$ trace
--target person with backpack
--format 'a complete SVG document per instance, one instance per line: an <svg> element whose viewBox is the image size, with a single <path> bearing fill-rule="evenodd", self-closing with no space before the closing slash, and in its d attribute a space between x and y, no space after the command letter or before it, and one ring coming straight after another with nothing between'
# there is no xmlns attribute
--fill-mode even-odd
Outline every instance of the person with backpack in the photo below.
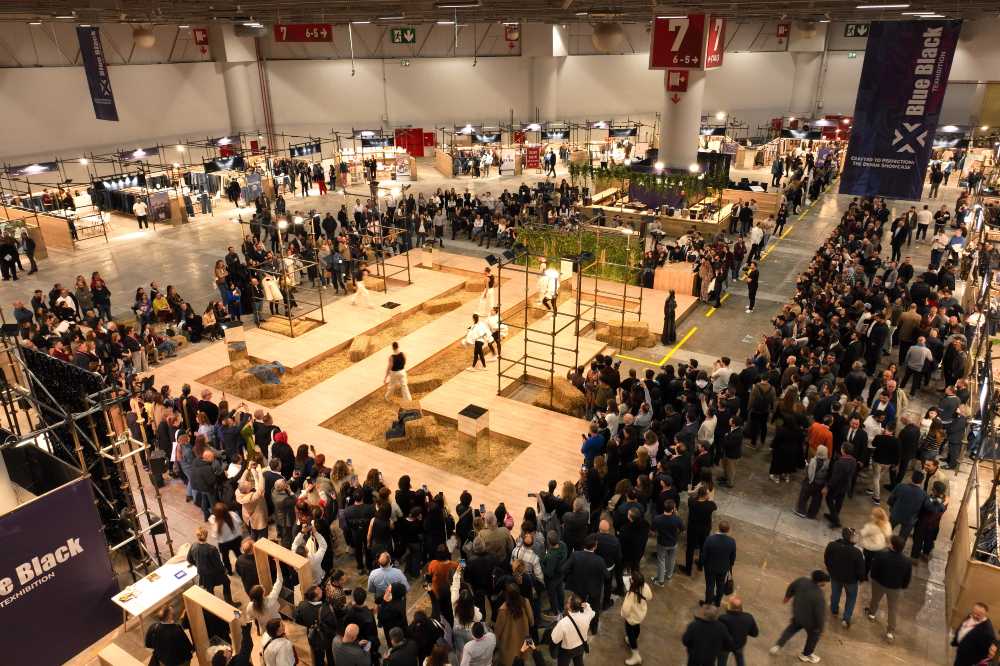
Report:
<svg viewBox="0 0 1000 666"><path fill-rule="evenodd" d="M286 635L283 622L280 618L270 619L266 624L266 630L261 638L262 648L262 658L264 666L296 666L298 660L293 643ZM338 666L342 663L348 665L346 660L341 662L338 656L337 662Z"/></svg>
<svg viewBox="0 0 1000 666"><path fill-rule="evenodd" d="M826 446L822 445L817 447L816 454L809 462L806 467L806 475L803 479L801 488L794 514L804 518L815 519L819 509L830 471L828 451Z"/></svg>

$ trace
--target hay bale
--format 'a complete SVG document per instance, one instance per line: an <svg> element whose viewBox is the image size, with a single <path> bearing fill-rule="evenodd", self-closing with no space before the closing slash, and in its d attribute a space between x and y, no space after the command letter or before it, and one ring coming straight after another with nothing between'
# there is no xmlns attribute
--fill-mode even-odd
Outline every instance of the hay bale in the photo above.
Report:
<svg viewBox="0 0 1000 666"><path fill-rule="evenodd" d="M436 420L433 416L424 416L420 418L408 421L404 424L406 431L406 438L411 446L426 446L438 443L438 430Z"/></svg>
<svg viewBox="0 0 1000 666"><path fill-rule="evenodd" d="M240 359L236 361L231 362L230 366L236 371L242 371L246 370L254 364L248 357L244 359Z"/></svg>
<svg viewBox="0 0 1000 666"><path fill-rule="evenodd" d="M386 438L386 448L391 451L395 452L404 451L410 448L410 442L404 437L399 438Z"/></svg>
<svg viewBox="0 0 1000 666"><path fill-rule="evenodd" d="M424 303L420 309L430 314L446 312L450 311L459 307L462 303L458 297L449 296L433 299Z"/></svg>
<svg viewBox="0 0 1000 666"><path fill-rule="evenodd" d="M431 391L441 386L443 382L439 376L431 375L418 375L408 375L408 383L411 393L419 393Z"/></svg>
<svg viewBox="0 0 1000 666"><path fill-rule="evenodd" d="M258 387L258 397L262 399L274 399L280 397L281 384L262 384Z"/></svg>
<svg viewBox="0 0 1000 666"><path fill-rule="evenodd" d="M482 292L486 287L486 279L483 277L476 277L467 279L464 286L465 291L470 292Z"/></svg>
<svg viewBox="0 0 1000 666"><path fill-rule="evenodd" d="M649 332L649 326L648 322L637 321L633 322L627 322L622 326L622 330L625 335L639 337L647 335Z"/></svg>
<svg viewBox="0 0 1000 666"><path fill-rule="evenodd" d="M625 351L634 350L638 345L639 338L635 336L625 335L620 338L617 342L620 351Z"/></svg>
<svg viewBox="0 0 1000 666"><path fill-rule="evenodd" d="M399 405L399 410L415 411L419 412L423 415L419 400L400 400Z"/></svg>
<svg viewBox="0 0 1000 666"><path fill-rule="evenodd" d="M373 292L385 292L385 281L380 278L369 277L364 278L364 284L368 291Z"/></svg>
<svg viewBox="0 0 1000 666"><path fill-rule="evenodd" d="M353 362L357 362L362 360L371 354L371 336L362 333L354 338L349 349L349 359Z"/></svg>
<svg viewBox="0 0 1000 666"><path fill-rule="evenodd" d="M235 390L241 392L255 389L262 384L259 379L254 375L244 370L240 370L234 374L231 380L235 388Z"/></svg>
<svg viewBox="0 0 1000 666"><path fill-rule="evenodd" d="M659 336L654 333L648 333L639 339L639 347L650 348L656 346L659 342Z"/></svg>

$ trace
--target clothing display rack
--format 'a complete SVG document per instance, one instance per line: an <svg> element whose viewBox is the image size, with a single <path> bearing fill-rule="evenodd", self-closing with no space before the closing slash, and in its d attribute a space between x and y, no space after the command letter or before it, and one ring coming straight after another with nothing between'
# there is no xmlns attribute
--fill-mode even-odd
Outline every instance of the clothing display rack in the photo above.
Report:
<svg viewBox="0 0 1000 666"><path fill-rule="evenodd" d="M2 446L37 445L87 475L92 483L110 555L117 571L127 570L134 583L175 554L159 490L139 465L147 460L148 443L133 437L127 424L129 393L117 385L107 385L102 377L38 351L19 345L16 336L0 332L0 357L5 363L4 384L0 393L0 423L13 436ZM144 440L145 432L140 425L137 430Z"/></svg>
<svg viewBox="0 0 1000 666"><path fill-rule="evenodd" d="M65 177L61 161L44 164L45 171L38 174L19 173L8 168L0 169L0 199L5 207L27 214L34 214L41 235L47 248L73 250L83 241L101 238L108 240L106 223L100 208L94 203L90 193L80 192L80 187L74 188L71 181Z"/></svg>

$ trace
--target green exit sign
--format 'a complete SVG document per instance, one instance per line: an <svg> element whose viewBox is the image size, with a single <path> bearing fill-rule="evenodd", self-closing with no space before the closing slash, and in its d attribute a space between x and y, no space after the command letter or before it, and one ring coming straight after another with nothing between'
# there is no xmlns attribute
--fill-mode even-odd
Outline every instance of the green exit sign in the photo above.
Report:
<svg viewBox="0 0 1000 666"><path fill-rule="evenodd" d="M850 59L856 59L857 57L857 52L852 51L848 52L847 57Z"/></svg>
<svg viewBox="0 0 1000 666"><path fill-rule="evenodd" d="M416 33L413 27L391 28L390 34L391 42L395 44L414 44L416 40Z"/></svg>

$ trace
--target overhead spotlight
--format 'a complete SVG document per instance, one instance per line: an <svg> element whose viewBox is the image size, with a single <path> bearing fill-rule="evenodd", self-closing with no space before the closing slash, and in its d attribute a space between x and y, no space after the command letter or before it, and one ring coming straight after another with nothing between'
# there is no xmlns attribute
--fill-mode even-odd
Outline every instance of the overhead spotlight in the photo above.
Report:
<svg viewBox="0 0 1000 666"><path fill-rule="evenodd" d="M701 169L701 167L696 163L691 163L688 168L689 172L694 173L699 173Z"/></svg>
<svg viewBox="0 0 1000 666"><path fill-rule="evenodd" d="M717 120L721 121L726 119L727 115L725 111L720 111L715 114L716 121Z"/></svg>
<svg viewBox="0 0 1000 666"><path fill-rule="evenodd" d="M89 162L90 161L86 158L80 158L79 161L80 164L86 166Z"/></svg>
<svg viewBox="0 0 1000 666"><path fill-rule="evenodd" d="M188 25L177 25L178 29L188 29L191 27Z"/></svg>
<svg viewBox="0 0 1000 666"><path fill-rule="evenodd" d="M984 132L989 130L989 126L988 125L984 125L979 127L980 131L984 131Z"/></svg>
<svg viewBox="0 0 1000 666"><path fill-rule="evenodd" d="M361 21L351 21L351 24L356 25L362 25L369 24L372 22L363 20Z"/></svg>
<svg viewBox="0 0 1000 666"><path fill-rule="evenodd" d="M42 25L42 21L31 21L30 20L29 25L36 26Z"/></svg>
<svg viewBox="0 0 1000 666"><path fill-rule="evenodd" d="M187 149L186 148L183 144L179 144L176 146L176 150L179 152L183 152Z"/></svg>
<svg viewBox="0 0 1000 666"><path fill-rule="evenodd" d="M410 64L410 60L406 59L402 59L400 63L402 67L409 67L411 63Z"/></svg>
<svg viewBox="0 0 1000 666"><path fill-rule="evenodd" d="M941 126L940 131L948 133L954 133L959 131L959 128L957 126L948 124L950 125Z"/></svg>
<svg viewBox="0 0 1000 666"><path fill-rule="evenodd" d="M657 172L661 172L665 169L665 164L661 161L657 161L654 166L654 168Z"/></svg>

